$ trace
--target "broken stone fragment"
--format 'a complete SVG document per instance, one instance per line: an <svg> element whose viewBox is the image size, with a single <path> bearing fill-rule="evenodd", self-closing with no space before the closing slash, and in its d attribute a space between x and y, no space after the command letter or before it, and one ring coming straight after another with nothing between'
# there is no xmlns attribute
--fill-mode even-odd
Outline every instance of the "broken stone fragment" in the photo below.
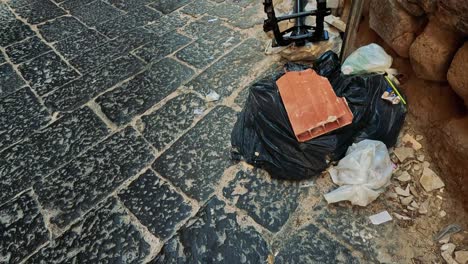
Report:
<svg viewBox="0 0 468 264"><path fill-rule="evenodd" d="M414 208L419 208L419 204L417 202L413 201L412 203L411 201L411 206Z"/></svg>
<svg viewBox="0 0 468 264"><path fill-rule="evenodd" d="M407 159L411 157L414 157L414 151L412 148L404 147L397 147L399 148L395 148L394 153L400 162L404 162Z"/></svg>
<svg viewBox="0 0 468 264"><path fill-rule="evenodd" d="M402 137L402 142L406 144L404 145L409 145L415 150L420 150L422 147L422 145L414 138L410 135L409 134L405 134L403 138Z"/></svg>
<svg viewBox="0 0 468 264"><path fill-rule="evenodd" d="M439 215L441 216L439 217L443 217L442 218L446 216L447 214L443 209L442 211L440 211Z"/></svg>
<svg viewBox="0 0 468 264"><path fill-rule="evenodd" d="M410 194L409 184L404 191L401 187L397 187L396 186L395 191L398 195L407 197L411 195Z"/></svg>
<svg viewBox="0 0 468 264"><path fill-rule="evenodd" d="M456 252L455 253L455 260L460 264L467 264L468 262L468 251L458 251Z"/></svg>
<svg viewBox="0 0 468 264"><path fill-rule="evenodd" d="M411 218L403 215L397 214L399 213L394 213L395 218L396 218L400 220L411 220Z"/></svg>
<svg viewBox="0 0 468 264"><path fill-rule="evenodd" d="M455 244L451 243L447 243L447 244L442 245L441 250L443 251L441 255L442 255L443 259L448 263L446 264L457 264L457 262L453 259L452 255L456 247Z"/></svg>
<svg viewBox="0 0 468 264"><path fill-rule="evenodd" d="M397 179L402 182L406 182L411 180L411 175L407 172L406 171L402 173Z"/></svg>
<svg viewBox="0 0 468 264"><path fill-rule="evenodd" d="M406 206L408 206L413 200L413 196L407 196L409 197L401 198L400 199L401 203Z"/></svg>
<svg viewBox="0 0 468 264"><path fill-rule="evenodd" d="M444 182L443 182L437 174L429 168L425 167L423 171L423 173L420 179L420 183L425 190L426 192L430 192L434 190L439 189L445 186Z"/></svg>
<svg viewBox="0 0 468 264"><path fill-rule="evenodd" d="M421 204L419 208L419 211L417 211L421 214L426 214L428 213L429 201L427 200L422 203Z"/></svg>

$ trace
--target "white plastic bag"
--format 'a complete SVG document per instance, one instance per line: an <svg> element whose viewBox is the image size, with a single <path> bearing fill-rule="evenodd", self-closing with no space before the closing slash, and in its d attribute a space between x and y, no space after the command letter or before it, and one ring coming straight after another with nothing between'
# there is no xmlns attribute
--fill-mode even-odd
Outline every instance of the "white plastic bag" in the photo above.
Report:
<svg viewBox="0 0 468 264"><path fill-rule="evenodd" d="M391 56L387 54L383 48L376 44L374 43L361 47L352 53L348 56L343 64L341 69L344 74L358 74L376 72L382 73L391 67L393 60Z"/></svg>
<svg viewBox="0 0 468 264"><path fill-rule="evenodd" d="M329 193L325 194L325 198L329 204L341 201L349 200L353 205L366 206L377 198L384 189L389 183L392 173L393 167L385 144L379 141L369 140L364 140L349 147L345 157L339 161L338 165L329 169L330 174L334 183L342 186Z"/></svg>

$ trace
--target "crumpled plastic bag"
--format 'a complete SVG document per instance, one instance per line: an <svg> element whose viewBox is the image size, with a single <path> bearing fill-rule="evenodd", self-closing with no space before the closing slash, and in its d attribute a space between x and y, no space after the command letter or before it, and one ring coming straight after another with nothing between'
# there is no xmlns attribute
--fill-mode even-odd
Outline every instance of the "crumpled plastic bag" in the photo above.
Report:
<svg viewBox="0 0 468 264"><path fill-rule="evenodd" d="M338 165L329 169L330 174L334 183L341 186L333 191L324 195L328 203L333 203L341 201L349 200L353 205L366 206L375 200L389 183L392 174L393 168L386 145L380 141L370 140L364 140L349 147L345 157L339 161Z"/></svg>
<svg viewBox="0 0 468 264"><path fill-rule="evenodd" d="M375 73L382 73L387 71L391 67L393 60L391 56L387 54L383 48L373 42L372 44L367 45L359 48L348 56L342 66L341 70L344 74L348 75L352 74Z"/></svg>

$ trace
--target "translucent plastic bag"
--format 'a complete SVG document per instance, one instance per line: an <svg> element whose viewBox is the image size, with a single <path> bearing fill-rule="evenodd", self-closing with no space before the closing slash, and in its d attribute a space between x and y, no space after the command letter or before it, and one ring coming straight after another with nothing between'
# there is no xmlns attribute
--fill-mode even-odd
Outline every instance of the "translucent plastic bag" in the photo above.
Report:
<svg viewBox="0 0 468 264"><path fill-rule="evenodd" d="M375 200L389 183L393 169L386 145L380 141L368 140L364 140L349 147L346 156L340 160L337 166L330 168L329 172L334 183L342 186L324 196L327 202L332 203L348 200L354 205L365 206Z"/></svg>
<svg viewBox="0 0 468 264"><path fill-rule="evenodd" d="M343 64L341 69L343 73L347 75L352 74L356 74L371 73L375 72L382 73L390 68L393 60L391 56L387 54L383 48L376 44L374 43L361 47L348 56Z"/></svg>

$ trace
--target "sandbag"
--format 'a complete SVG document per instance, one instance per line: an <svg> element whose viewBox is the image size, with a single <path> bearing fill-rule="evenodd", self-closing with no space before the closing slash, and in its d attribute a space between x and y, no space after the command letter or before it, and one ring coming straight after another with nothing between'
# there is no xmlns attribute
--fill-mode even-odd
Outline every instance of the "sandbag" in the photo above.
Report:
<svg viewBox="0 0 468 264"><path fill-rule="evenodd" d="M382 75L375 74L357 75L345 75L341 73L338 56L330 51L322 55L314 64L313 69L319 74L329 79L335 92L338 97L345 97L354 116L352 124L329 133L302 143L297 141L294 134L275 81L283 75L285 71L280 71L253 84L249 89L249 95L231 134L232 156L233 160L244 160L248 163L267 170L272 177L283 179L300 180L319 175L327 168L330 162L341 159L350 145L366 139L378 140L384 142L387 147L392 147L396 142L397 137L405 119L406 109L402 104L394 105L379 98L387 88L388 84ZM291 63L287 63L284 68L288 71L297 71L309 68L309 66Z"/></svg>

